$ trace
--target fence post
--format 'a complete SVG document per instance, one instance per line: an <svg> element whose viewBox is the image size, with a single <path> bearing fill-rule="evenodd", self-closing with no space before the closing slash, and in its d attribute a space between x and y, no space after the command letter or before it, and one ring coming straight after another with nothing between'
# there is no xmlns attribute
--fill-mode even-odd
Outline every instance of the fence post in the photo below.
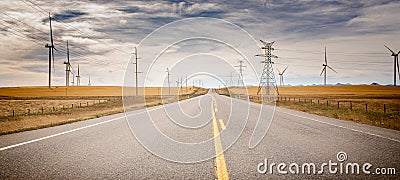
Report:
<svg viewBox="0 0 400 180"><path fill-rule="evenodd" d="M74 108L74 104L71 105L72 109Z"/></svg>
<svg viewBox="0 0 400 180"><path fill-rule="evenodd" d="M13 109L12 114L14 118L15 115L15 111Z"/></svg>
<svg viewBox="0 0 400 180"><path fill-rule="evenodd" d="M81 107L81 101L79 104L79 107Z"/></svg>
<svg viewBox="0 0 400 180"><path fill-rule="evenodd" d="M352 110L352 102L350 100L350 110Z"/></svg>
<svg viewBox="0 0 400 180"><path fill-rule="evenodd" d="M328 108L329 105L329 101L327 99L326 104Z"/></svg>
<svg viewBox="0 0 400 180"><path fill-rule="evenodd" d="M41 110L42 114L44 114L44 109L42 105Z"/></svg>
<svg viewBox="0 0 400 180"><path fill-rule="evenodd" d="M366 102L365 107L366 112L368 112L368 104Z"/></svg>
<svg viewBox="0 0 400 180"><path fill-rule="evenodd" d="M384 104L384 113L386 113L386 104Z"/></svg>
<svg viewBox="0 0 400 180"><path fill-rule="evenodd" d="M28 115L30 115L30 109L28 109Z"/></svg>
<svg viewBox="0 0 400 180"><path fill-rule="evenodd" d="M86 106L89 106L89 102L85 103L88 105Z"/></svg>
<svg viewBox="0 0 400 180"><path fill-rule="evenodd" d="M312 98L311 100L311 104L313 104Z"/></svg>
<svg viewBox="0 0 400 180"><path fill-rule="evenodd" d="M53 105L53 113L55 111L55 107Z"/></svg>
<svg viewBox="0 0 400 180"><path fill-rule="evenodd" d="M340 106L340 101L338 101L337 103L337 107L339 110Z"/></svg>
<svg viewBox="0 0 400 180"><path fill-rule="evenodd" d="M319 105L320 101L318 98L318 103Z"/></svg>

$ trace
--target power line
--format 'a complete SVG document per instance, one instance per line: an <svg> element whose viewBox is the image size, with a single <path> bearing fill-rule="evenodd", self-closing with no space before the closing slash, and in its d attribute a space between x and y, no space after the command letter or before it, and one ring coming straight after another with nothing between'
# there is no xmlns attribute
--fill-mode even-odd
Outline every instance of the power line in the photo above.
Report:
<svg viewBox="0 0 400 180"><path fill-rule="evenodd" d="M75 27L71 25L66 23L66 22L61 19L57 18L51 18L53 19L57 22L76 30L76 31L81 32L79 33L85 37L89 38L90 36L86 34L78 28ZM24 0L21 0L21 1L37 10L42 13L46 15L47 15L47 11L35 3L31 1L27 0L25 0L31 3L31 4L26 3ZM127 54L131 54L130 53L119 49L112 46L108 44L103 42L99 39L97 39L95 40L102 44L120 52ZM35 8L36 6L38 8ZM110 38L113 39L115 38ZM32 4L33 6L31 6ZM33 7L34 5L35 7Z"/></svg>
<svg viewBox="0 0 400 180"><path fill-rule="evenodd" d="M11 31L7 30L7 32L11 33L19 37L27 40L31 42L37 43L38 44L43 45L43 42L40 41L36 39L31 39L33 38L27 37L24 33L23 35L20 31L21 34L14 33L19 31ZM9 27L1 23L0 24L1 25L5 26L3 27Z"/></svg>

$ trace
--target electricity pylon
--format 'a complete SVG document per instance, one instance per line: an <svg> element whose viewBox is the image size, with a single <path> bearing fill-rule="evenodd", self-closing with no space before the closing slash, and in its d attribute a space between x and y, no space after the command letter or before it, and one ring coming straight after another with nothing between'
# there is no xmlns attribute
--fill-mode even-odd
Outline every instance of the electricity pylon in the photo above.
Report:
<svg viewBox="0 0 400 180"><path fill-rule="evenodd" d="M274 49L272 46L274 43L274 42L267 43L262 40L259 41L265 46L260 49L264 49L264 54L254 55L256 56L260 56L266 58L261 62L264 64L263 71L261 76L259 85L258 89L257 94L259 94L262 88L265 87L266 87L266 95L270 95L271 94L270 89L271 85L274 88L278 95L279 93L278 88L276 84L273 68L273 61L270 59L275 58L279 58L271 53Z"/></svg>

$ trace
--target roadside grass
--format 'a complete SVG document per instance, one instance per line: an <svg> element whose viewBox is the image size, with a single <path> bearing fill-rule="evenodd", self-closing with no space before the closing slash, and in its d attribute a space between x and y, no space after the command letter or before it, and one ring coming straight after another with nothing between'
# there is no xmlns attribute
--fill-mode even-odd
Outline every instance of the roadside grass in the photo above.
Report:
<svg viewBox="0 0 400 180"><path fill-rule="evenodd" d="M385 112L372 111L374 110L366 111L363 109L351 109L348 107L339 107L338 109L336 104L331 104L327 106L325 103L321 104L317 104L315 100L311 105L310 99L309 102L305 104L303 101L297 102L279 101L275 104L280 107L286 108L323 116L330 117L343 120L347 120L359 123L365 124L387 128L398 130L400 130L400 111L394 111L383 113Z"/></svg>
<svg viewBox="0 0 400 180"><path fill-rule="evenodd" d="M400 87L386 86L354 85L356 86L302 86L280 87L279 88L280 95L277 96L276 106L296 110L328 117L381 127L400 130ZM258 87L251 86L246 88L240 87L234 87L224 88L217 90L218 93L229 96L237 94L248 95L250 100L257 103L262 103L260 99L260 95L256 95Z"/></svg>
<svg viewBox="0 0 400 180"><path fill-rule="evenodd" d="M4 108L25 109L31 107L33 111L32 104L35 108L38 105L45 106L47 110L44 113L32 111L31 114L24 113L12 117L9 110L3 110L3 112L7 112L7 115L0 115L0 135L32 130L49 127L100 117L124 112L124 108L122 98L110 97L96 97L101 99L96 99L85 97L75 97L78 99L61 97L34 97L36 98L26 97L22 98L18 97L11 97L7 100L0 100L0 104L3 101L11 101L13 106L9 105ZM156 106L190 98L196 96L207 93L207 89L199 88L191 92L191 96L188 95L176 97L169 97L161 99L161 97L156 95L150 95L145 98L146 103L134 104L125 107L127 111L142 109L142 108ZM68 105L69 108L60 108L62 104ZM71 109L71 103L75 103L75 107ZM53 111L50 107L54 106L58 107ZM92 102L87 106L86 102ZM82 102L82 106L77 105ZM94 103L100 101L100 103Z"/></svg>

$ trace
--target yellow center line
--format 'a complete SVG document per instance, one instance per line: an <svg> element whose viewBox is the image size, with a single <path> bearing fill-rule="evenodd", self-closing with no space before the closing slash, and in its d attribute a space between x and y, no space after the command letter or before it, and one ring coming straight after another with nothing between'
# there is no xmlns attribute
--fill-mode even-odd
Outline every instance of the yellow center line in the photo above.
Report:
<svg viewBox="0 0 400 180"><path fill-rule="evenodd" d="M214 113L213 103L211 104L212 108L211 108L213 119L212 123L213 125L213 133L215 150L216 154L215 163L215 173L218 179L219 180L228 180L229 178L229 176L226 163L224 156L223 149L221 143L221 138L220 140L218 125L215 112Z"/></svg>
<svg viewBox="0 0 400 180"><path fill-rule="evenodd" d="M225 130L226 128L222 119L219 119L220 125L222 130Z"/></svg>

